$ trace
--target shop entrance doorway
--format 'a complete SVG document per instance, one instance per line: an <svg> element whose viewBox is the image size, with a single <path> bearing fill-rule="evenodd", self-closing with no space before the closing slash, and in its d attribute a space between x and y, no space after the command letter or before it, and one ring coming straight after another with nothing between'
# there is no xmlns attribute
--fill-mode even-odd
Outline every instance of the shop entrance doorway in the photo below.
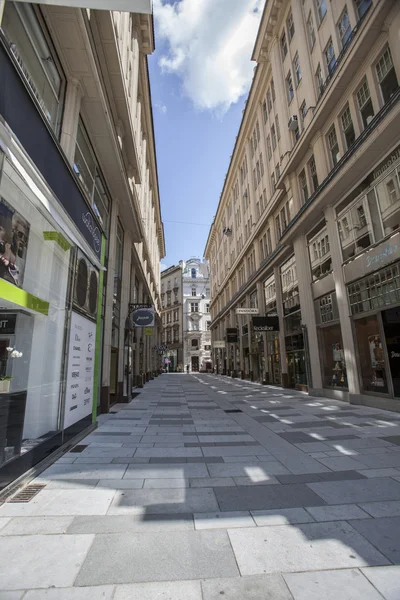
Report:
<svg viewBox="0 0 400 600"><path fill-rule="evenodd" d="M393 387L393 393L395 397L400 398L400 307L384 310L382 313L382 318L386 341L387 352Z"/></svg>
<svg viewBox="0 0 400 600"><path fill-rule="evenodd" d="M199 370L199 357L197 356L192 356L191 359L191 368L192 372L198 372Z"/></svg>

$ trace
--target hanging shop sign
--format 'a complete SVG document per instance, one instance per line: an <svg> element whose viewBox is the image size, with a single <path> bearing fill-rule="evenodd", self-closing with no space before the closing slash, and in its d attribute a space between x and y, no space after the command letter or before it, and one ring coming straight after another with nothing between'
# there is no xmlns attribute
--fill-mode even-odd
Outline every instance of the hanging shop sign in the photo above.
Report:
<svg viewBox="0 0 400 600"><path fill-rule="evenodd" d="M237 313L235 314L250 315L258 315L259 313L259 309L257 308L245 308L241 307L243 308L236 308L235 312Z"/></svg>
<svg viewBox="0 0 400 600"><path fill-rule="evenodd" d="M236 328L227 328L226 331L226 342L229 343L238 343L238 329Z"/></svg>
<svg viewBox="0 0 400 600"><path fill-rule="evenodd" d="M266 315L268 316L263 316L253 317L252 320L253 330L256 332L270 332L279 331L279 316L272 316Z"/></svg>
<svg viewBox="0 0 400 600"><path fill-rule="evenodd" d="M16 322L17 314L0 313L0 334L11 335L15 333Z"/></svg>
<svg viewBox="0 0 400 600"><path fill-rule="evenodd" d="M145 336L152 336L153 334L154 328L152 327L146 327L145 326L144 331Z"/></svg>
<svg viewBox="0 0 400 600"><path fill-rule="evenodd" d="M225 341L222 340L218 340L213 342L212 343L213 348L225 348Z"/></svg>
<svg viewBox="0 0 400 600"><path fill-rule="evenodd" d="M137 13L148 14L152 14L152 4L151 0L29 0L29 2L39 3L43 5L64 6L75 8L86 8L96 10L120 11ZM28 0L16 0L18 2L27 2Z"/></svg>
<svg viewBox="0 0 400 600"><path fill-rule="evenodd" d="M154 306L150 304L132 304L130 308L131 308L131 322L134 327L154 327L154 322L155 318L154 311Z"/></svg>
<svg viewBox="0 0 400 600"><path fill-rule="evenodd" d="M71 317L66 393L64 427L66 428L82 419L92 413L94 373L95 346L96 340L96 323L77 313L72 312Z"/></svg>

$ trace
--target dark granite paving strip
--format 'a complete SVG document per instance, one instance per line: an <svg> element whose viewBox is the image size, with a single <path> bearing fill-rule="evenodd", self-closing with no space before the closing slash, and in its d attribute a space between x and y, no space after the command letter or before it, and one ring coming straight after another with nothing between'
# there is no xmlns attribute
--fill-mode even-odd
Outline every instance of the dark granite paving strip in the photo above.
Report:
<svg viewBox="0 0 400 600"><path fill-rule="evenodd" d="M91 435L94 436L129 436L127 437L131 436L131 433L133 432L92 432Z"/></svg>
<svg viewBox="0 0 400 600"><path fill-rule="evenodd" d="M292 508L308 506L326 506L325 501L315 493L310 494L310 489L304 484L292 484L294 485L270 486L242 486L235 488L213 488L221 511L259 510L266 509L277 509Z"/></svg>
<svg viewBox="0 0 400 600"><path fill-rule="evenodd" d="M259 442L217 442L213 443L209 442L203 442L199 443L184 443L184 447L230 447L235 446L233 447L243 446L241 447L248 446L259 446Z"/></svg>
<svg viewBox="0 0 400 600"><path fill-rule="evenodd" d="M355 471L344 471L340 472L335 472L317 473L294 475L275 475L276 479L282 484L311 483L322 481L338 481L362 479L366 479L366 477Z"/></svg>
<svg viewBox="0 0 400 600"><path fill-rule="evenodd" d="M293 443L291 444L299 443L315 441L314 437L313 439L309 434L306 434L302 432L285 432L283 433L278 433L277 435L288 442Z"/></svg>
<svg viewBox="0 0 400 600"><path fill-rule="evenodd" d="M196 457L186 458L182 457L176 458L164 458L150 458L150 464L167 464L186 463L190 464L191 463L201 463L205 464L210 463L210 464L215 463L224 463L223 457Z"/></svg>
<svg viewBox="0 0 400 600"><path fill-rule="evenodd" d="M327 441L341 441L357 439L361 439L360 436L354 435L352 435L348 434L350 435L345 435L331 436L327 437ZM309 441L309 437L308 440L306 441Z"/></svg>
<svg viewBox="0 0 400 600"><path fill-rule="evenodd" d="M400 445L400 436L384 436L386 437L382 437L378 438L396 445Z"/></svg>
<svg viewBox="0 0 400 600"><path fill-rule="evenodd" d="M341 429L349 427L354 427L354 425L347 425L333 421L325 420L319 420L321 421L316 421L296 423L289 426L293 429L316 429L321 428L330 427L338 429Z"/></svg>
<svg viewBox="0 0 400 600"><path fill-rule="evenodd" d="M348 480L365 479L369 479L356 471L347 470L349 471L341 471L331 472L319 473L319 476L322 481L343 481Z"/></svg>
<svg viewBox="0 0 400 600"><path fill-rule="evenodd" d="M256 421L260 423L277 423L278 421L279 420L275 417L267 416L252 416L252 418Z"/></svg>

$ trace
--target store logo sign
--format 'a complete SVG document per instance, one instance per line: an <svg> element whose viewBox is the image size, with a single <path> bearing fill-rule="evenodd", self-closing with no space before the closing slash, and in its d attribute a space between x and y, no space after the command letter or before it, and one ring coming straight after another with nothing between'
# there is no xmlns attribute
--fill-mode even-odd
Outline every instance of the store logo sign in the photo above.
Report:
<svg viewBox="0 0 400 600"><path fill-rule="evenodd" d="M396 257L392 255L398 254L399 246L398 244L392 244L388 243L384 249L379 251L379 253L374 255L366 255L366 263L367 268L372 267L370 266L375 266L381 263L387 263L389 258L390 261Z"/></svg>
<svg viewBox="0 0 400 600"><path fill-rule="evenodd" d="M87 214L82 213L82 220L84 224L93 238L93 246L97 254L100 252L101 243L101 239L100 232L90 212L85 213Z"/></svg>
<svg viewBox="0 0 400 600"><path fill-rule="evenodd" d="M400 159L400 147L397 147L391 155L391 156L383 161L373 173L373 179L375 180L381 175L395 163Z"/></svg>
<svg viewBox="0 0 400 600"><path fill-rule="evenodd" d="M391 358L400 358L400 353L398 352L392 351L391 354Z"/></svg>

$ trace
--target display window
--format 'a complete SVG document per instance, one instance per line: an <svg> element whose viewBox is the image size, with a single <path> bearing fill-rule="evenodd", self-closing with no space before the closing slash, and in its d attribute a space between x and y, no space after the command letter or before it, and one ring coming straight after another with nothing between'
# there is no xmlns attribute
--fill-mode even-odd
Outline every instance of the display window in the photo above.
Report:
<svg viewBox="0 0 400 600"><path fill-rule="evenodd" d="M357 344L359 360L359 369L363 391L387 394L389 393L388 380L388 366L384 350L384 341L382 340L378 317L377 315L372 315L367 317L358 319L354 321L354 326Z"/></svg>

